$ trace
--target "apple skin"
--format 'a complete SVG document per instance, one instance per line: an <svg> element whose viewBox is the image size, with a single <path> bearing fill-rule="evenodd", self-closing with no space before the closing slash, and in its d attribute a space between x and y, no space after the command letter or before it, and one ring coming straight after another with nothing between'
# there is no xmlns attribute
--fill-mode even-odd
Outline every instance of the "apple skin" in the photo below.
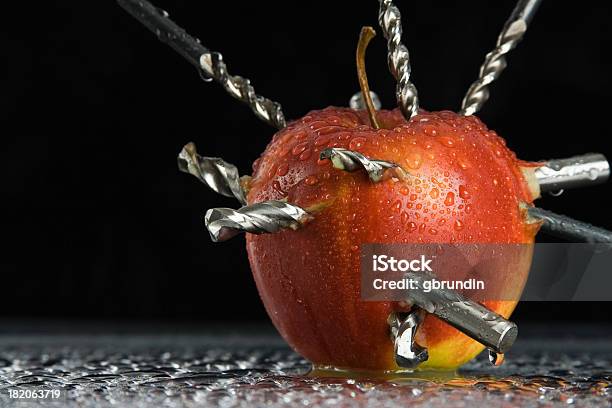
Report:
<svg viewBox="0 0 612 408"><path fill-rule="evenodd" d="M309 210L315 218L301 229L261 235L247 234L247 252L258 290L267 311L278 331L293 348L317 367L331 367L354 370L400 371L395 363L387 318L392 311L403 311L407 308L396 302L366 302L360 299L360 245L367 243L507 243L528 244L520 255L497 262L495 269L507 287L523 289L531 263L532 247L539 225L528 221L520 203L530 205L537 194L531 191L521 169L537 165L518 160L502 139L475 117L464 117L449 111L430 113L424 111L407 122L398 110L376 112L382 129L371 129L366 112L332 107L310 113L278 132L253 166L254 171L247 197L249 204L270 200L285 200ZM428 348L430 358L420 368L453 369L468 361L483 350L483 346L429 313L418 331L417 343ZM398 163L411 176L400 180L390 177L373 184L364 171L349 173L333 168L328 160L319 160L320 151L329 147L340 147L361 152L364 156ZM483 304L505 317L510 317L517 301L496 301Z"/></svg>

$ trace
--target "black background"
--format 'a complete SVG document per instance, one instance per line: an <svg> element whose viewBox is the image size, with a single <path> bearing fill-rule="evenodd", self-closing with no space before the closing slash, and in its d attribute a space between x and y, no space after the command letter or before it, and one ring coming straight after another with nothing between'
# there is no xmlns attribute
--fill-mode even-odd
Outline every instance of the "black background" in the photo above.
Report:
<svg viewBox="0 0 612 408"><path fill-rule="evenodd" d="M242 236L224 244L212 244L201 220L207 207L236 205L234 201L211 192L192 177L178 172L175 157L185 143L195 141L203 155L222 156L246 174L274 131L214 83L203 83L195 70L113 2L109 1L22 2L20 6L3 4L0 44L4 74L0 76L1 169L2 287L0 314L4 317L28 318L229 321L267 319L251 278ZM492 128L498 131L522 159L533 160L597 151L612 157L609 96L612 92L610 58L612 5L586 0L578 8L565 2L545 1L521 45L510 55L508 68L493 87L491 99L479 116ZM318 1L215 2L157 0L157 5L169 11L172 18L213 50L222 51L231 73L250 77L258 92L281 103L289 119L329 105L345 105L358 88L354 63L355 47L361 25L377 26L378 2ZM425 109L456 109L514 5L514 1L397 1L404 20L404 40L411 52L413 76ZM612 186L608 185L567 192L559 197L544 197L538 205L611 229ZM525 304L519 306L516 320L609 320L610 304ZM386 46L380 34L370 45L367 58L370 86L379 94L385 107L394 106L394 82L386 66Z"/></svg>

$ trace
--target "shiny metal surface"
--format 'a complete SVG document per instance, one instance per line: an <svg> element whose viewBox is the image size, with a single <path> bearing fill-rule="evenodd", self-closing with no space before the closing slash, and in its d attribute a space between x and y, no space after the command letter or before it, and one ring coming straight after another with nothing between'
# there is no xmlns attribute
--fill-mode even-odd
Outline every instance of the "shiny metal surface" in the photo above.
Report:
<svg viewBox="0 0 612 408"><path fill-rule="evenodd" d="M197 152L195 144L191 142L184 146L178 156L178 167L183 172L193 175L217 193L229 197L235 197L241 204L246 205L246 200L245 193L240 183L240 178L237 167L219 158L200 156Z"/></svg>
<svg viewBox="0 0 612 408"><path fill-rule="evenodd" d="M227 240L242 232L247 232L255 234L272 233L285 229L297 229L313 218L305 210L299 207L285 202L272 200L245 206L237 210L226 208L214 208L207 211L205 217L205 224L210 234L211 238L214 242L219 242Z"/></svg>
<svg viewBox="0 0 612 408"><path fill-rule="evenodd" d="M150 30L157 35L159 39L167 44L200 70L206 79L213 79L222 85L229 94L247 104L260 119L279 129L285 127L286 123L280 104L256 94L248 79L238 76L233 76L228 73L226 65L221 54L217 52L210 51L201 44L199 40L192 37L181 28L168 18L168 14L145 0L117 0L119 5Z"/></svg>
<svg viewBox="0 0 612 408"><path fill-rule="evenodd" d="M382 178L386 170L398 167L396 164L381 160L369 159L362 154L358 152L340 148L326 148L320 152L320 160L327 159L331 160L333 167L342 170L350 172L361 170L365 170L370 178L373 182L379 182Z"/></svg>
<svg viewBox="0 0 612 408"><path fill-rule="evenodd" d="M408 50L401 40L402 34L401 15L399 10L395 5L392 0L380 0L379 17L378 16L380 26L387 41L388 55L388 65L391 72L397 81L396 90L396 96L398 104L404 116L407 120L417 114L419 109L418 94L415 86L410 80L411 70L410 59Z"/></svg>
<svg viewBox="0 0 612 408"><path fill-rule="evenodd" d="M528 212L530 216L543 222L541 229L552 235L573 242L600 243L612 243L612 232L575 219L536 207L529 207Z"/></svg>
<svg viewBox="0 0 612 408"><path fill-rule="evenodd" d="M391 338L394 343L394 351L396 364L401 367L410 369L415 368L421 363L428 360L428 353L427 349L420 346L415 342L415 336L422 319L421 310L416 310L405 314L391 313L388 318L391 334Z"/></svg>
<svg viewBox="0 0 612 408"><path fill-rule="evenodd" d="M556 159L547 161L543 166L536 169L534 173L542 192L555 192L560 190L581 187L589 185L601 184L607 181L610 175L610 166L604 155L596 153L590 153L563 159Z"/></svg>
<svg viewBox="0 0 612 408"><path fill-rule="evenodd" d="M498 314L477 303L466 298L454 291L443 289L427 292L421 289L406 290L407 301L434 315L495 352L504 353L508 351L516 339L518 332L516 324L507 320ZM430 277L424 273L407 272L405 277L417 283L420 288L424 287L423 282Z"/></svg>
<svg viewBox="0 0 612 408"><path fill-rule="evenodd" d="M349 103L349 107L354 110L362 110L366 109L365 100L364 102L363 96L361 91L354 94L350 99ZM369 91L373 103L376 110L381 110L381 102L378 96L374 91Z"/></svg>
<svg viewBox="0 0 612 408"><path fill-rule="evenodd" d="M481 65L478 79L469 88L463 100L460 113L467 116L472 115L479 111L489 98L489 85L497 79L507 66L506 54L516 47L523 37L542 0L518 0L516 5L511 15L505 24L500 35L499 35L495 49L490 52L486 55L484 63Z"/></svg>

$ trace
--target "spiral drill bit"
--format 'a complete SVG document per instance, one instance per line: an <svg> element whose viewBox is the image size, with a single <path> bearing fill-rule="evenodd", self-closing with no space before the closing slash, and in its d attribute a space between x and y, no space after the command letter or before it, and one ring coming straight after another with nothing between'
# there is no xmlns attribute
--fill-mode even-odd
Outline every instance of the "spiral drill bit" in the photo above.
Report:
<svg viewBox="0 0 612 408"><path fill-rule="evenodd" d="M612 244L612 232L599 227L594 226L590 224L576 220L566 216L558 214L536 207L530 207L527 209L529 215L534 218L542 221L542 230L550 234L559 238L569 240L575 242Z"/></svg>
<svg viewBox="0 0 612 408"><path fill-rule="evenodd" d="M205 225L209 232L213 242L219 242L228 240L241 232L247 232L255 234L272 233L289 228L295 230L299 228L307 222L311 220L312 216L303 209L297 206L281 201L272 200L245 206L237 210L226 208L214 208L207 211L205 217Z"/></svg>
<svg viewBox="0 0 612 408"><path fill-rule="evenodd" d="M248 79L228 74L226 66L220 53L210 51L200 44L199 40L192 37L168 18L168 14L154 6L146 0L117 0L119 5L159 37L161 41L165 42L199 70L208 79L213 79L222 85L231 96L247 104L260 119L277 128L284 128L286 124L282 110L279 104L256 94Z"/></svg>
<svg viewBox="0 0 612 408"><path fill-rule="evenodd" d="M497 40L496 48L487 54L484 62L481 66L478 79L471 85L462 102L461 114L467 116L472 115L480 110L489 98L489 85L499 77L507 65L506 54L516 47L523 37L529 24L538 8L542 0L519 0Z"/></svg>
<svg viewBox="0 0 612 408"><path fill-rule="evenodd" d="M184 146L178 157L178 166L181 171L193 175L210 188L220 194L229 197L234 197L239 200L242 205L246 204L246 200L245 193L240 183L240 178L237 167L219 158L209 157L202 157L197 152L195 144L191 142Z"/></svg>
<svg viewBox="0 0 612 408"><path fill-rule="evenodd" d="M388 54L388 63L390 71L397 81L396 90L396 99L404 117L408 120L418 113L419 104L417 90L410 80L411 70L409 54L408 49L401 43L402 32L401 19L401 15L399 10L391 0L380 0L379 21L384 36L387 40Z"/></svg>
<svg viewBox="0 0 612 408"><path fill-rule="evenodd" d="M358 152L340 148L326 148L320 152L320 160L327 159L331 160L333 167L344 171L353 172L359 170L365 170L370 178L373 182L379 182L382 178L386 170L392 168L398 168L396 164L386 161L369 159L362 154Z"/></svg>
<svg viewBox="0 0 612 408"><path fill-rule="evenodd" d="M392 312L389 316L387 321L390 327L391 334L391 338L394 343L394 352L397 365L404 368L414 368L423 362L428 360L428 350L418 345L415 340L417 330L423 319L422 314L420 310L410 312L405 316Z"/></svg>

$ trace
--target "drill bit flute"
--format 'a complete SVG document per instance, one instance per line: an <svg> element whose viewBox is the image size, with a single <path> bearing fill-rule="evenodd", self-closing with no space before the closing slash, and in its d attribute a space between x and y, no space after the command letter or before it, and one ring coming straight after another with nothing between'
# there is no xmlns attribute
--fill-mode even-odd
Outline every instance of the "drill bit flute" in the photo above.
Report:
<svg viewBox="0 0 612 408"><path fill-rule="evenodd" d="M119 5L150 30L157 35L160 40L166 43L204 74L205 78L210 78L220 83L231 96L247 104L260 119L279 129L287 125L280 104L272 101L256 94L248 79L238 76L233 76L228 73L226 66L220 53L211 51L206 48L196 39L192 37L168 18L168 15L145 0L118 0Z"/></svg>
<svg viewBox="0 0 612 408"><path fill-rule="evenodd" d="M487 55L484 62L481 66L478 79L470 86L463 100L460 113L467 116L472 115L480 110L489 98L489 85L499 77L507 65L506 58L506 54L516 47L523 37L542 0L518 0L517 4L498 38L496 48Z"/></svg>
<svg viewBox="0 0 612 408"><path fill-rule="evenodd" d="M390 71L397 81L396 90L396 96L400 109L407 120L414 116L418 113L419 106L417 90L413 83L410 81L411 69L409 53L406 47L401 41L402 34L401 15L398 8L393 4L392 0L380 0L379 21L384 36L387 40L388 52L388 63Z"/></svg>

